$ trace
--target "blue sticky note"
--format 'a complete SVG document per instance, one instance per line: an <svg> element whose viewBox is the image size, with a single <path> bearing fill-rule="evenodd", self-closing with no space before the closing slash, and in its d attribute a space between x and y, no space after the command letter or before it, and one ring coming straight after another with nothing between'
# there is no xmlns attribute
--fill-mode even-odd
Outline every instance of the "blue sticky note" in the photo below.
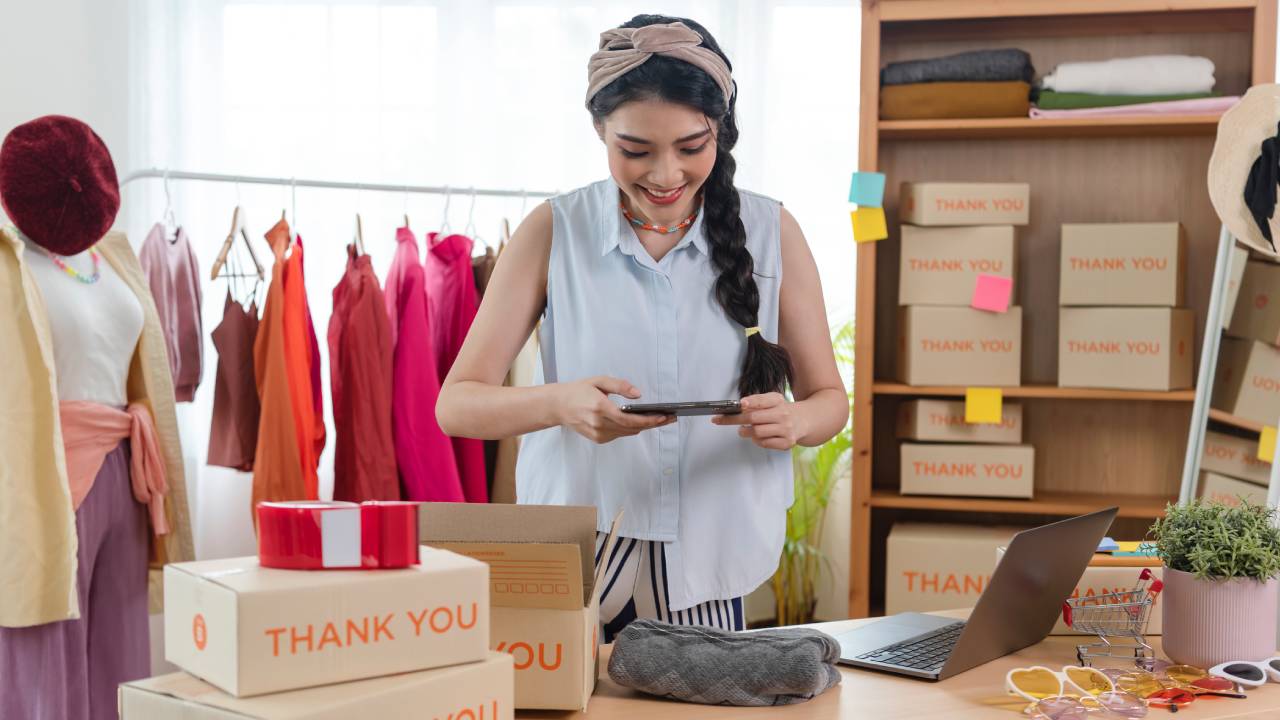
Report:
<svg viewBox="0 0 1280 720"><path fill-rule="evenodd" d="M853 172L849 197L849 201L861 207L882 207L883 197L885 185L885 174L876 172Z"/></svg>

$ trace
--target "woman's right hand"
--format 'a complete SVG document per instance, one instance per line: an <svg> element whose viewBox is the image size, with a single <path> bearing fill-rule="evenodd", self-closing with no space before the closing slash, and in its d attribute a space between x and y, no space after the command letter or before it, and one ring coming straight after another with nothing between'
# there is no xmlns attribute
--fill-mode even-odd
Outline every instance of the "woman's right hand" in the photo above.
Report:
<svg viewBox="0 0 1280 720"><path fill-rule="evenodd" d="M620 437L631 436L675 421L675 415L644 415L624 413L607 395L617 394L634 400L640 398L640 392L626 380L604 376L598 376L578 381L561 384L558 405L559 424L566 426L590 440L599 444L607 443Z"/></svg>

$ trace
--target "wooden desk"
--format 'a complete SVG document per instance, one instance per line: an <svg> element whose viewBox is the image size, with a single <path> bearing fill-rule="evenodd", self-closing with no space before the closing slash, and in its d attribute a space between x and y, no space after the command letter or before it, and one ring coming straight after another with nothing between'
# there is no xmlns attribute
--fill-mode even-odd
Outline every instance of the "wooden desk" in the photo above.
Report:
<svg viewBox="0 0 1280 720"><path fill-rule="evenodd" d="M1041 643L940 682L929 682L841 666L842 682L814 700L797 705L765 708L706 706L655 699L615 685L606 675L610 647L601 648L600 680L586 713L538 711L517 711L516 718L582 718L586 720L649 720L660 717L670 720L721 720L790 718L796 720L858 718L889 720L896 718L932 718L938 720L963 720L971 718L1021 720L1028 717L1019 713L1027 703L1004 694L1004 677L1011 668L1044 665L1056 669L1076 662L1074 646L1082 640L1077 636L1051 636ZM1168 715L1183 720L1234 718L1280 718L1280 686L1268 685L1249 692L1249 699L1201 698L1175 715L1154 708L1149 712L1148 720L1160 720ZM870 620L850 620L812 626L834 635ZM1160 653L1159 636L1148 640ZM964 617L968 611L939 613Z"/></svg>

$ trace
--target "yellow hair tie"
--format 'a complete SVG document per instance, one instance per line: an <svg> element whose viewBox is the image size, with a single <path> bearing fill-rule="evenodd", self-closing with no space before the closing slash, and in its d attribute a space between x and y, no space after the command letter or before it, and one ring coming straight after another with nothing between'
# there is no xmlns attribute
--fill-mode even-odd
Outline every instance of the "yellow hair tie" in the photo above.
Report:
<svg viewBox="0 0 1280 720"><path fill-rule="evenodd" d="M759 333L761 329L758 327L751 327L745 329L745 336L748 338Z"/></svg>

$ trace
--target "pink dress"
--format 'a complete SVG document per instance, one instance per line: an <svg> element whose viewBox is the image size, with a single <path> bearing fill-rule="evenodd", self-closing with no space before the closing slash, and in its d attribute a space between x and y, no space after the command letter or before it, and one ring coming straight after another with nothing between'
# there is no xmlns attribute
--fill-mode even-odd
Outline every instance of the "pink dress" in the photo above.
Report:
<svg viewBox="0 0 1280 720"><path fill-rule="evenodd" d="M384 295L394 343L392 417L396 461L405 500L422 501L462 502L466 499L462 491L452 443L439 427L435 414L440 385L434 362L436 356L428 311L424 269L420 261L416 238L408 228L398 228L397 233L398 246L385 282Z"/></svg>
<svg viewBox="0 0 1280 720"><path fill-rule="evenodd" d="M439 377L442 383L456 359L477 312L478 307L471 257L473 241L466 236L455 234L442 237L437 233L428 233L430 248L426 262L426 282ZM477 439L454 437L452 441L464 494L468 502L488 503L488 497L483 442Z"/></svg>

